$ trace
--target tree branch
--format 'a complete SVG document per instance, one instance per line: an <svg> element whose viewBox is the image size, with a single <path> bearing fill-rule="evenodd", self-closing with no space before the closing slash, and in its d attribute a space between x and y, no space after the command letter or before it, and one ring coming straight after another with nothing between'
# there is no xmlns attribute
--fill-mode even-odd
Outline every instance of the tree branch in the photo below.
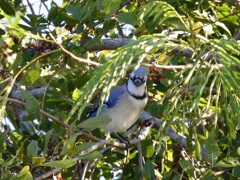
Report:
<svg viewBox="0 0 240 180"><path fill-rule="evenodd" d="M162 126L162 120L160 120L152 116L148 113L147 112L143 112L140 118L141 121L145 120L149 120L150 122L150 126L145 127L142 129L137 137L129 141L131 146L138 144L140 142L146 138L150 131L151 127L158 129ZM78 130L83 133L82 134L91 139L97 142L96 144L92 146L87 150L80 153L80 155L83 155L88 154L92 152L102 146L107 145L124 149L126 148L126 144L117 142L115 141L104 140L91 135L86 132L82 130ZM183 147L187 148L187 138L183 135L177 132L174 128L170 127L166 132L167 135L174 140L180 143ZM49 118L58 123L62 126L66 128L70 128L70 126L54 116L42 110L40 110L41 114L42 114ZM25 103L16 99L8 98L9 103L10 102L17 103L21 105L25 106ZM202 148L202 158L208 162L210 162L206 155L206 151Z"/></svg>
<svg viewBox="0 0 240 180"><path fill-rule="evenodd" d="M180 143L183 147L188 148L187 142L187 138L183 135L177 132L174 128L170 127L166 130L166 134L172 139ZM158 129L162 126L163 122L162 120L155 118L148 113L147 112L143 112L140 118L141 120L152 119L152 120L154 123L153 129L154 128ZM210 161L207 156L205 151L203 147L201 150L202 157L205 161L210 162ZM191 143L195 144L194 142Z"/></svg>
<svg viewBox="0 0 240 180"><path fill-rule="evenodd" d="M149 120L150 124L149 126L143 128L138 135L139 136L129 141L131 146L138 144L147 137L152 127L159 129L162 125L163 121L159 119L155 118L148 113L147 112L143 112L140 118L141 121L145 120ZM114 147L117 147L123 149L127 147L124 143L120 143L115 141L103 140L95 137L83 131L79 131L81 132L86 136L91 139L97 142L97 143L85 151L80 152L79 156L80 155L85 155L90 153L102 146L107 145ZM174 128L170 127L166 132L167 135L174 140L180 143L183 147L187 148L187 138L183 135L177 132ZM66 128L69 128L70 126L64 123L64 122L57 118L42 110L40 110L41 114L42 114L49 118L58 123L62 126ZM39 180L44 178L45 177L49 177L52 173L56 173L62 169L56 168L45 174L35 179ZM8 101L11 102L19 104L25 107L25 103L16 99L8 98ZM205 150L202 147L201 152L202 156L205 161L210 162L210 161L207 157ZM79 158L74 158L75 161L79 160Z"/></svg>
<svg viewBox="0 0 240 180"><path fill-rule="evenodd" d="M102 44L98 44L91 47L86 50L91 51L95 51L110 50L114 50L120 47L131 43L135 41L133 40L122 38L115 38L113 39L102 39Z"/></svg>

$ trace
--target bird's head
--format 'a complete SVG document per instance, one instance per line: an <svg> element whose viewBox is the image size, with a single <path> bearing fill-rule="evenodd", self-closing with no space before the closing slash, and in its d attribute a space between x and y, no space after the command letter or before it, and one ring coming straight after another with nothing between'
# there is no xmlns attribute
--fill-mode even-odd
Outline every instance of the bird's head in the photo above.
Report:
<svg viewBox="0 0 240 180"><path fill-rule="evenodd" d="M145 67L140 66L139 68L131 72L130 76L127 83L127 89L129 93L133 96L137 98L145 98L146 96L146 85L147 77L146 72L144 68Z"/></svg>
<svg viewBox="0 0 240 180"><path fill-rule="evenodd" d="M147 77L146 72L144 67L140 66L139 68L131 72L130 77L130 79L134 85L138 87L146 83Z"/></svg>

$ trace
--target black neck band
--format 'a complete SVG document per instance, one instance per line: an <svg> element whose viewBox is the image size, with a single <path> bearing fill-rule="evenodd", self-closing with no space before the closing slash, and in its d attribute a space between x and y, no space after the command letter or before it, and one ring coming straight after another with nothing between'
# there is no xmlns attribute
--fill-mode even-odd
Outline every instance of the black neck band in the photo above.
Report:
<svg viewBox="0 0 240 180"><path fill-rule="evenodd" d="M144 91L144 94L139 96L140 95L135 95L130 92L129 93L128 86L128 81L126 84L126 88L129 94L133 97L138 100L142 100L146 98L147 96L146 91Z"/></svg>

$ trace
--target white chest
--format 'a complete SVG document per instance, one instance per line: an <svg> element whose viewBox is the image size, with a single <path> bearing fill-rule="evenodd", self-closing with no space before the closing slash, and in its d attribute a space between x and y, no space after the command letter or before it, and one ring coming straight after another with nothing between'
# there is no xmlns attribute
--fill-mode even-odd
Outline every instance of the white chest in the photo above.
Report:
<svg viewBox="0 0 240 180"><path fill-rule="evenodd" d="M125 131L136 122L145 107L147 102L147 98L146 98L143 100L139 100L129 95L126 95L124 99L124 102L122 101L119 102L115 107L111 108L111 110L105 112L112 118L112 120L108 125L104 127L104 129L106 133L113 132L121 132Z"/></svg>

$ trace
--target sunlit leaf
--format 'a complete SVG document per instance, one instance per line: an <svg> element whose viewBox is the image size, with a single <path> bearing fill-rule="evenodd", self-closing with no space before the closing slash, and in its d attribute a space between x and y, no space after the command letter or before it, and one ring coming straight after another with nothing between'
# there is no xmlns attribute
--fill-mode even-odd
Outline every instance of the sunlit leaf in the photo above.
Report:
<svg viewBox="0 0 240 180"><path fill-rule="evenodd" d="M41 72L41 69L39 68L34 68L27 70L27 71L23 76L21 80L21 83L28 85L30 85L34 83L40 76Z"/></svg>
<svg viewBox="0 0 240 180"><path fill-rule="evenodd" d="M38 165L39 166L43 164L43 161L44 163L46 159L43 157L32 157L32 160L33 164Z"/></svg>
<svg viewBox="0 0 240 180"><path fill-rule="evenodd" d="M24 166L20 172L17 176L18 179L21 180L32 180L33 179L32 175L30 171L30 167L28 166Z"/></svg>

